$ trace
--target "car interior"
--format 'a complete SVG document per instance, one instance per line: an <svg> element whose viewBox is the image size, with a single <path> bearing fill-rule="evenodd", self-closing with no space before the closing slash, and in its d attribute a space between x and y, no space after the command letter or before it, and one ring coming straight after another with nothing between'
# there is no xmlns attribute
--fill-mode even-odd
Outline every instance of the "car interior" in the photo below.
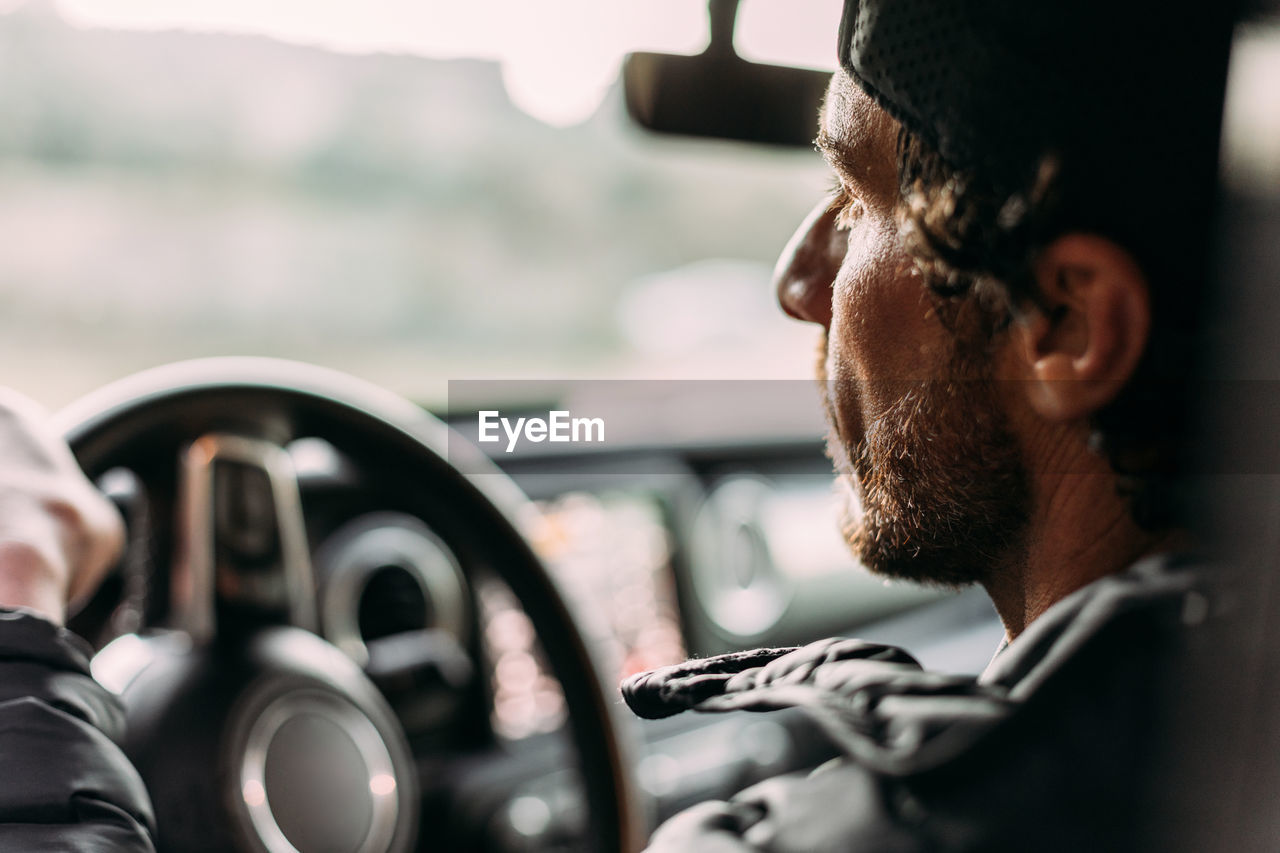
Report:
<svg viewBox="0 0 1280 853"><path fill-rule="evenodd" d="M125 746L157 806L161 851L639 850L662 819L774 775L817 767L835 751L802 713L686 715L645 722L627 714L616 689L622 677L696 656L845 635L906 647L929 669L978 674L1000 646L1004 631L986 595L885 583L855 564L841 539L820 407L809 375L813 338L772 306L769 265L826 182L812 126L831 69L840 3L707 0L609 4L437 4L385 18L356 4L281 4L274 14L232 3L146 13L142 3L0 2L0 223L10 238L0 253L6 380L52 408L80 463L126 518L129 545L116 571L69 623L98 650L93 675L123 697L131 725ZM1249 806L1212 836L1221 849L1263 849L1276 830L1274 738L1280 667L1266 636L1280 597L1262 578L1276 569L1276 335L1280 208L1280 13L1261 4L1238 30L1226 108L1215 310L1205 325L1203 536L1259 585L1239 618L1246 662L1236 669L1242 741L1230 767L1261 783L1224 785L1218 796ZM611 431L602 443L478 442L479 415L535 415L562 410L602 417ZM820 38L802 57L803 29L800 17Z"/></svg>

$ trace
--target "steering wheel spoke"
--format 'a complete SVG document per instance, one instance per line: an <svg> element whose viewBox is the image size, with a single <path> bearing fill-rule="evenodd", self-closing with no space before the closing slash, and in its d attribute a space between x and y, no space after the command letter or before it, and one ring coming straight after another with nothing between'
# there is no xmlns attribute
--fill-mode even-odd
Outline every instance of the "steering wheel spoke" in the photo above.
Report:
<svg viewBox="0 0 1280 853"><path fill-rule="evenodd" d="M216 600L220 592L224 599L259 607L284 606L290 624L314 632L317 627L315 584L298 481L289 452L272 441L236 434L211 432L199 437L181 452L171 607L173 627L189 634L196 643L209 642L216 632ZM257 562L257 572L246 567Z"/></svg>

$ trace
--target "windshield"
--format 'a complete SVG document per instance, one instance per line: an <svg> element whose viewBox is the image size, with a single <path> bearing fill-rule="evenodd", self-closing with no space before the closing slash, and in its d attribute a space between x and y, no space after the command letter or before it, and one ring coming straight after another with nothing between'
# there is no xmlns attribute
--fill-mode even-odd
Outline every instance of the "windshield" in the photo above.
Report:
<svg viewBox="0 0 1280 853"><path fill-rule="evenodd" d="M10 1L0 21L0 342L8 383L55 407L107 381L156 364L198 356L242 354L295 358L345 370L432 406L441 404L451 378L773 378L809 376L814 333L780 316L767 283L776 252L825 188L825 172L815 152L655 137L626 124L616 65L627 48L697 50L706 40L705 4L693 2L618 3L620 18L596 2L411 4L414 14L382 4L244 4Z"/></svg>

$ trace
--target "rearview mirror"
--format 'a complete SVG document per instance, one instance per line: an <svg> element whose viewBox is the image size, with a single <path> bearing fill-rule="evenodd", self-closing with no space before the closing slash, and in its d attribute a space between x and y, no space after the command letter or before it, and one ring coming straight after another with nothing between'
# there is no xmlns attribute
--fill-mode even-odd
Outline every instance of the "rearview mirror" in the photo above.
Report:
<svg viewBox="0 0 1280 853"><path fill-rule="evenodd" d="M637 52L628 56L622 71L628 113L639 125L655 132L796 146L810 146L816 132L818 113L830 74L812 70L755 63L742 59L732 47L737 0L710 0L711 40L705 52L692 56Z"/></svg>

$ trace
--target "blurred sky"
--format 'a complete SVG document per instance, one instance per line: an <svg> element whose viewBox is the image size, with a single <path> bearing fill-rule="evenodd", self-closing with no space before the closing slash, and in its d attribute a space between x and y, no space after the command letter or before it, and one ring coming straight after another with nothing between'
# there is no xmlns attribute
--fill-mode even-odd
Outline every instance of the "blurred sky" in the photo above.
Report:
<svg viewBox="0 0 1280 853"><path fill-rule="evenodd" d="M641 50L696 53L706 44L706 0L447 0L108 0L55 0L61 14L76 25L145 29L187 29L265 34L284 40L344 51L408 53L439 58L476 58L500 61L509 94L518 107L551 124L564 125L586 120L598 107L627 52ZM741 7L738 36L740 50L749 58L834 69L834 39L841 3L837 0L746 0ZM0 0L0 7L21 5L22 0Z"/></svg>

